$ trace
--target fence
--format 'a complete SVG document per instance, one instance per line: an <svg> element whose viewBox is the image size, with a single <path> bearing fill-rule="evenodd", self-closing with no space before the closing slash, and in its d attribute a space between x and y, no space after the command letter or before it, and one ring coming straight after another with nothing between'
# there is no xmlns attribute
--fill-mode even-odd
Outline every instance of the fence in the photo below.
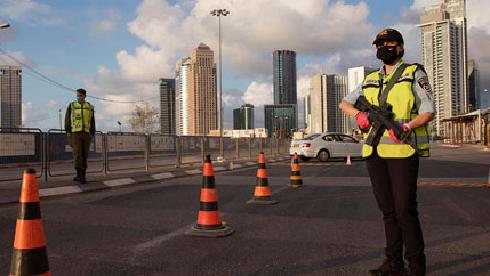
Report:
<svg viewBox="0 0 490 276"><path fill-rule="evenodd" d="M259 152L263 151L272 159L279 155L287 155L289 151L290 140L286 139L264 138L247 138L172 136L126 132L97 132L91 143L88 161L88 172L106 174L119 171L147 171L153 168L174 167L179 167L186 164L201 163L206 154L210 154L215 161L220 155L223 161L255 160ZM22 179L22 171L27 167L35 168L37 172L37 177L54 177L64 176L73 174L72 150L66 134L63 130L53 129L43 133L40 129L14 129L0 128L0 181L10 181Z"/></svg>

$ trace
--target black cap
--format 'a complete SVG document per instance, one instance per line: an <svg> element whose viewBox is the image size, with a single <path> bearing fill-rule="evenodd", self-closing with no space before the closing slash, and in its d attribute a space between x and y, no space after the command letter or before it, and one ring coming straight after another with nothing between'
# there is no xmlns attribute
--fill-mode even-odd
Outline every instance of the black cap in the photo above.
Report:
<svg viewBox="0 0 490 276"><path fill-rule="evenodd" d="M404 43L402 34L396 30L392 29L386 29L377 34L376 38L373 42L373 44L375 44L381 41L394 41L398 42L402 44Z"/></svg>

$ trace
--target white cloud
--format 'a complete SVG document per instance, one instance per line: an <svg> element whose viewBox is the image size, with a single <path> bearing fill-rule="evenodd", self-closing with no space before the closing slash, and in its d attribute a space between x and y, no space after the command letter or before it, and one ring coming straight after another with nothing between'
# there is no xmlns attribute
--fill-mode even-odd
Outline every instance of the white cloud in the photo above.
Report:
<svg viewBox="0 0 490 276"><path fill-rule="evenodd" d="M41 23L47 25L56 25L62 23L62 21L59 17L54 14L50 6L44 4L37 1L29 0L3 0L0 4L1 5L0 14L0 18L10 19L15 20L23 21L35 24Z"/></svg>
<svg viewBox="0 0 490 276"><path fill-rule="evenodd" d="M54 109L59 107L58 103L53 99L50 99L46 104L45 106L49 109Z"/></svg>
<svg viewBox="0 0 490 276"><path fill-rule="evenodd" d="M7 55L5 54L0 54L0 63L8 65L20 65L17 61L21 62L21 63L33 66L33 62L26 56L21 52L19 51L7 51Z"/></svg>
<svg viewBox="0 0 490 276"><path fill-rule="evenodd" d="M99 34L101 34L106 35L106 34L114 32L116 29L118 24L121 17L119 13L117 11L110 9L107 13L107 18L103 19L104 20L97 21L90 24L91 30Z"/></svg>
<svg viewBox="0 0 490 276"><path fill-rule="evenodd" d="M245 103L251 104L258 107L268 104L273 104L273 88L272 83L266 82L261 82L253 81L248 87L243 96L242 99Z"/></svg>

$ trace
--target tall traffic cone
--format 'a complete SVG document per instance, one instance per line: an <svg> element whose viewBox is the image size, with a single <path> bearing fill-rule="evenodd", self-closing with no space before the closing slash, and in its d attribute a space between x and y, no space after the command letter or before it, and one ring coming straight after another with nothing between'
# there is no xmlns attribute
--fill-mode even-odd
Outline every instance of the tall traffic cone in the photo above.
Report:
<svg viewBox="0 0 490 276"><path fill-rule="evenodd" d="M295 153L293 157L293 161L291 164L291 171L290 184L289 186L293 188L298 188L303 186L303 183L300 171L300 165L299 167L298 157L296 153Z"/></svg>
<svg viewBox="0 0 490 276"><path fill-rule="evenodd" d="M220 214L218 210L218 195L215 186L215 182L214 171L210 155L207 155L203 168L203 178L200 199L200 207L197 224L191 227L192 228L184 233L187 235L201 236L208 237L220 237L227 236L233 233L234 229L221 220Z"/></svg>
<svg viewBox="0 0 490 276"><path fill-rule="evenodd" d="M348 155L346 161L346 165L352 165L351 161L351 157L352 156Z"/></svg>
<svg viewBox="0 0 490 276"><path fill-rule="evenodd" d="M36 275L50 276L47 253L45 235L41 216L39 194L35 169L26 169L24 172L21 193L19 200L19 209L17 217L16 228L14 243L13 253L11 261L10 276Z"/></svg>
<svg viewBox="0 0 490 276"><path fill-rule="evenodd" d="M259 156L257 174L255 190L254 195L247 203L248 204L270 205L278 203L278 201L273 199L272 200L270 187L268 185L268 177L266 169L266 163L265 154L262 152L260 152Z"/></svg>

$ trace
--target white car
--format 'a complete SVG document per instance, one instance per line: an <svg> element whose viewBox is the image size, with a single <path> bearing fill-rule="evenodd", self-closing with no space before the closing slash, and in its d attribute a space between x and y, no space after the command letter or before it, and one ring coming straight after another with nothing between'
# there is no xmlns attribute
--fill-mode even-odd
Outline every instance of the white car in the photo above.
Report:
<svg viewBox="0 0 490 276"><path fill-rule="evenodd" d="M301 140L291 140L290 154L294 156L295 152L304 162L312 158L318 158L320 161L325 162L332 158L344 158L350 155L352 157L362 157L362 146L365 141L359 141L352 137L341 133L325 132L327 133L317 133L307 136Z"/></svg>

